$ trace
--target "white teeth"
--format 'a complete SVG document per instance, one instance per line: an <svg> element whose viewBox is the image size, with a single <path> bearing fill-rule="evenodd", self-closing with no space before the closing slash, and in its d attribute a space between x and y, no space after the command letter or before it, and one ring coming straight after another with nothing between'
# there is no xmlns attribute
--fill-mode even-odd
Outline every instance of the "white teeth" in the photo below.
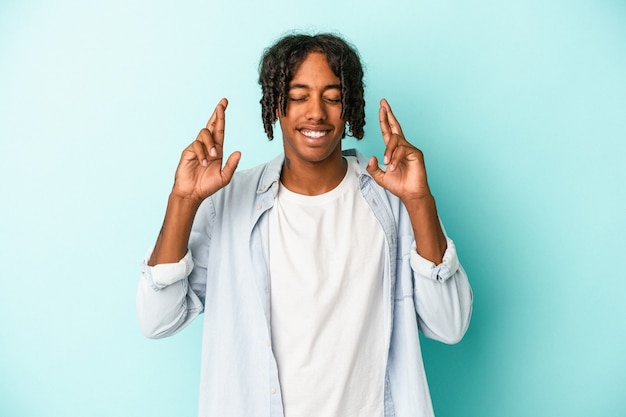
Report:
<svg viewBox="0 0 626 417"><path fill-rule="evenodd" d="M306 136L310 138L319 138L323 136L328 132L324 131L304 130L301 130L301 133Z"/></svg>

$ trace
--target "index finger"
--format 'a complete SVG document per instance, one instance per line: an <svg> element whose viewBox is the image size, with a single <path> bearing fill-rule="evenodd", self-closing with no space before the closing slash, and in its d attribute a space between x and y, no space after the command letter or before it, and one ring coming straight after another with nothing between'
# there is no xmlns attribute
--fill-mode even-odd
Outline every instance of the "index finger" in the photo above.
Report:
<svg viewBox="0 0 626 417"><path fill-rule="evenodd" d="M225 112L228 102L226 98L222 98L216 107L213 113L207 122L206 127L209 131L213 137L213 139L216 144L223 145L224 134L225 128Z"/></svg>
<svg viewBox="0 0 626 417"><path fill-rule="evenodd" d="M379 119L380 127L383 138L385 145L387 145L391 137L391 128L389 124L386 108L382 106L382 102L379 111Z"/></svg>
<svg viewBox="0 0 626 417"><path fill-rule="evenodd" d="M392 134L396 134L404 137L403 132L399 123L395 117L387 100L383 98L380 103L381 107L385 109L386 119L387 125ZM382 119L381 121L381 131L382 129Z"/></svg>

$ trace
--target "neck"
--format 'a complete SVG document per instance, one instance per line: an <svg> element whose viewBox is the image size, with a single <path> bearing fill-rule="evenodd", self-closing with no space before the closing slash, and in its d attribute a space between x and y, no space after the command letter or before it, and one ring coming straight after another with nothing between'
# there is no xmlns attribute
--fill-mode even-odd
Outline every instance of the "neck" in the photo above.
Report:
<svg viewBox="0 0 626 417"><path fill-rule="evenodd" d="M327 192L333 189L339 185L345 176L347 168L347 161L339 154L339 158L334 158L320 162L309 162L298 160L290 160L286 155L281 172L281 184L291 191L299 194L308 195L319 195Z"/></svg>

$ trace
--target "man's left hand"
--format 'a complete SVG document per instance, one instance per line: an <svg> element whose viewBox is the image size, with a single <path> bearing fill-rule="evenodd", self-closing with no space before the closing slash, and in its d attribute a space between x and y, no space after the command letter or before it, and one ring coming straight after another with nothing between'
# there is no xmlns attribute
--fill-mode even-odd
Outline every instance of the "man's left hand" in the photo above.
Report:
<svg viewBox="0 0 626 417"><path fill-rule="evenodd" d="M431 197L430 190L428 186L423 154L420 150L407 141L398 122L393 113L386 99L382 99L380 103L379 118L381 132L386 148L384 154L384 163L388 166L385 172L379 167L377 158L373 155L369 161L367 170L378 184L400 198L405 204Z"/></svg>

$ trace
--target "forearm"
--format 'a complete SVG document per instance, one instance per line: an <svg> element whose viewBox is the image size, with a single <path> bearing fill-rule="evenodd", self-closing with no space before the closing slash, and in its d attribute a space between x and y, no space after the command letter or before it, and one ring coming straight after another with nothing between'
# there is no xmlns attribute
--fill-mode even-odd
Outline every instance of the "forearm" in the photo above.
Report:
<svg viewBox="0 0 626 417"><path fill-rule="evenodd" d="M163 225L155 246L144 258L142 265L142 273L137 292L137 310L140 326L145 336L151 338L165 337L176 333L186 326L203 311L204 284L197 282L206 276L206 269L202 267L203 259L200 255L200 266L196 266L189 247L193 247L193 242L190 242L191 228L198 211L199 205L186 200L170 196ZM201 255L208 251L196 250Z"/></svg>
<svg viewBox="0 0 626 417"><path fill-rule="evenodd" d="M148 263L150 267L158 264L173 263L180 261L187 251L189 238L194 218L201 202L196 200L188 199L170 195L163 224L153 251Z"/></svg>
<svg viewBox="0 0 626 417"><path fill-rule="evenodd" d="M424 258L436 264L441 263L447 247L446 238L441 226L437 212L434 197L431 195L422 198L403 201L409 214L415 239L418 254Z"/></svg>

